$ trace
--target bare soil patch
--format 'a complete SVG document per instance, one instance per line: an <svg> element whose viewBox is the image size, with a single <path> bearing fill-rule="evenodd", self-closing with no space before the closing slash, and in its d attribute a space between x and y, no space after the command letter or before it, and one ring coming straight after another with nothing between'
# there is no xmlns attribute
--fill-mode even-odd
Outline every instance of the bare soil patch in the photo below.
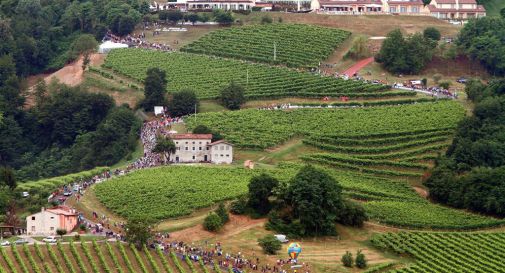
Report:
<svg viewBox="0 0 505 273"><path fill-rule="evenodd" d="M170 240L181 240L187 242L197 241L206 239L214 237L219 240L227 238L227 237L236 235L244 231L257 227L262 227L265 223L267 219L252 219L246 216L238 215L234 215L230 214L230 220L223 228L220 232L216 233L212 233L204 230L202 224L179 231L174 232L170 233Z"/></svg>

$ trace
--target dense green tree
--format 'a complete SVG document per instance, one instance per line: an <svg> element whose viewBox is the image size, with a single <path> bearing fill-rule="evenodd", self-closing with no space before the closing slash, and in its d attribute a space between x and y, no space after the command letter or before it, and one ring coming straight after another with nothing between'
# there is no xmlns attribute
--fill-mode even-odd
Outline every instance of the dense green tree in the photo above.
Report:
<svg viewBox="0 0 505 273"><path fill-rule="evenodd" d="M239 85L232 81L230 84L222 89L220 95L220 100L222 104L222 105L231 110L236 110L240 109L241 105L245 102L245 98L244 94L245 90L241 85Z"/></svg>
<svg viewBox="0 0 505 273"><path fill-rule="evenodd" d="M56 234L62 238L63 238L63 236L67 234L67 230L65 229L59 228L56 230Z"/></svg>
<svg viewBox="0 0 505 273"><path fill-rule="evenodd" d="M368 39L366 36L360 35L353 40L351 48L347 54L347 56L356 59L360 59L365 58L370 56L370 51L368 47Z"/></svg>
<svg viewBox="0 0 505 273"><path fill-rule="evenodd" d="M182 116L190 114L193 114L198 111L199 105L199 101L196 94L193 90L183 90L172 94L172 98L168 103L168 112L173 116Z"/></svg>
<svg viewBox="0 0 505 273"><path fill-rule="evenodd" d="M200 18L198 14L196 13L192 13L188 14L186 18L187 18L187 20L191 22L194 25Z"/></svg>
<svg viewBox="0 0 505 273"><path fill-rule="evenodd" d="M234 21L235 20L231 12L229 11L224 11L217 9L218 10L214 10L214 14L213 14L215 21L219 23L221 25L231 25Z"/></svg>
<svg viewBox="0 0 505 273"><path fill-rule="evenodd" d="M430 5L432 0L422 0L424 6L426 6Z"/></svg>
<svg viewBox="0 0 505 273"><path fill-rule="evenodd" d="M400 30L396 29L389 33L382 46L380 52L376 55L376 60L384 66L389 71L395 73L415 74L420 72L431 59L433 55L434 45L433 41L425 39L419 32L406 38L404 38Z"/></svg>
<svg viewBox="0 0 505 273"><path fill-rule="evenodd" d="M339 210L342 206L341 187L334 178L324 172L309 165L302 168L291 181L286 196L286 200L292 209L292 215L293 219L298 219L303 231L303 235L326 235L335 234L335 223L338 218Z"/></svg>
<svg viewBox="0 0 505 273"><path fill-rule="evenodd" d="M346 251L346 253L342 256L341 260L344 266L347 267L352 267L354 263L354 260L352 255L353 254L348 251Z"/></svg>
<svg viewBox="0 0 505 273"><path fill-rule="evenodd" d="M153 221L149 219L129 219L125 227L126 234L126 241L129 243L134 245L137 249L141 250L147 243L152 237L152 230L151 226Z"/></svg>
<svg viewBox="0 0 505 273"><path fill-rule="evenodd" d="M503 19L505 19L505 8L503 8L500 10L500 14Z"/></svg>
<svg viewBox="0 0 505 273"><path fill-rule="evenodd" d="M431 175L424 183L430 189L430 197L434 200L452 206L495 215L505 215L505 167L505 126L503 120L505 120L505 80L497 80L490 82L487 86L476 80L470 80L465 87L468 97L475 102L474 115L466 118L460 122L454 139L445 156L437 160L436 166Z"/></svg>
<svg viewBox="0 0 505 273"><path fill-rule="evenodd" d="M16 188L17 184L16 179L13 172L12 168L8 167L1 167L0 170L0 183L6 186L11 190L13 190Z"/></svg>
<svg viewBox="0 0 505 273"><path fill-rule="evenodd" d="M439 30L437 28L433 27L427 27L423 32L423 36L428 39L430 39L434 41L439 41L441 38L441 34Z"/></svg>
<svg viewBox="0 0 505 273"><path fill-rule="evenodd" d="M277 254L278 251L281 250L282 246L281 242L273 235L272 234L268 234L268 235L258 239L258 243L262 249L265 254L273 255Z"/></svg>
<svg viewBox="0 0 505 273"><path fill-rule="evenodd" d="M505 75L505 53L505 44L502 42L505 38L505 19L503 18L489 16L472 20L467 23L460 32L458 36L457 43L460 48L472 58L481 62L487 69L491 73L495 75Z"/></svg>
<svg viewBox="0 0 505 273"><path fill-rule="evenodd" d="M144 94L145 98L141 104L142 108L148 111L153 111L154 106L162 106L166 105L165 94L167 86L166 72L159 68L149 68L147 71L147 75L144 81Z"/></svg>
<svg viewBox="0 0 505 273"><path fill-rule="evenodd" d="M368 218L365 211L363 207L358 204L351 201L345 201L342 203L342 207L339 212L338 222L342 224L347 226L362 227L364 223Z"/></svg>
<svg viewBox="0 0 505 273"><path fill-rule="evenodd" d="M212 212L204 219L203 225L204 229L208 231L215 232L219 230L223 225L221 218L216 214L216 213Z"/></svg>
<svg viewBox="0 0 505 273"><path fill-rule="evenodd" d="M162 154L165 159L165 162L170 162L170 155L176 152L176 148L175 144L172 140L171 138L166 137L162 136L158 136L156 139L156 144L154 148L153 147L153 152L156 153Z"/></svg>
<svg viewBox="0 0 505 273"><path fill-rule="evenodd" d="M355 263L357 267L363 269L367 267L367 261L365 255L361 252L363 251L359 250L358 251L356 255Z"/></svg>
<svg viewBox="0 0 505 273"><path fill-rule="evenodd" d="M248 185L249 192L248 197L248 206L260 215L266 215L270 210L272 206L269 199L273 194L273 189L279 185L279 181L275 178L265 173L263 173L258 176L252 177Z"/></svg>

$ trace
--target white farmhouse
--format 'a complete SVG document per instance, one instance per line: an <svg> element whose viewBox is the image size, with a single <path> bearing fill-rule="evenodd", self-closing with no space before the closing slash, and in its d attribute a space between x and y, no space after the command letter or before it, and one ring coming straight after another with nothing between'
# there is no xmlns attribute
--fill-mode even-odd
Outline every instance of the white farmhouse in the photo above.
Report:
<svg viewBox="0 0 505 273"><path fill-rule="evenodd" d="M233 145L223 140L212 142L212 134L170 134L169 137L174 141L176 148L176 152L170 156L170 161L177 163L211 162L217 164L223 163L230 164L233 160Z"/></svg>
<svg viewBox="0 0 505 273"><path fill-rule="evenodd" d="M50 209L46 209L42 208L41 212L27 216L26 220L27 226L27 235L56 235L56 229L63 229L70 232L77 226L78 219L76 211L68 207L64 206L58 206Z"/></svg>

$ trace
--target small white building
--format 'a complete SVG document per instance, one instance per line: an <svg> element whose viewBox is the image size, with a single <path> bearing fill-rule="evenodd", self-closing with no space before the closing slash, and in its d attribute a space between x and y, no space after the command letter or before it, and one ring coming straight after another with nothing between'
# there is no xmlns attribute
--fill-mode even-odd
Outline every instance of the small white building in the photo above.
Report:
<svg viewBox="0 0 505 273"><path fill-rule="evenodd" d="M76 226L78 221L78 216L75 210L70 208L66 206L58 206L50 209L46 209L42 208L41 212L37 213L27 216L26 220L27 226L27 235L56 235L56 229L63 229L70 233Z"/></svg>
<svg viewBox="0 0 505 273"><path fill-rule="evenodd" d="M176 152L170 156L170 161L176 163L185 163L208 162L218 164L223 163L230 164L233 160L233 145L223 140L212 142L212 134L170 134L169 137L173 140L176 147Z"/></svg>

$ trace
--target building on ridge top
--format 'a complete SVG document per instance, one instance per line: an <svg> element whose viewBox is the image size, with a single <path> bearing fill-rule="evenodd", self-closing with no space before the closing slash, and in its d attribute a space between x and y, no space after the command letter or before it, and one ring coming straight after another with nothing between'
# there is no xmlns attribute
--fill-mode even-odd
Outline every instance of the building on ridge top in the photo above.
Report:
<svg viewBox="0 0 505 273"><path fill-rule="evenodd" d="M485 8L481 5L477 4L476 0L434 0L426 7L422 0L311 0L311 9L317 12L340 14L384 14L407 15L415 15L432 16L439 19L454 20L469 20L467 19L486 16Z"/></svg>
<svg viewBox="0 0 505 273"><path fill-rule="evenodd" d="M477 4L476 0L432 0L431 4L428 7L432 16L441 19L447 19L451 20L453 19L466 20L472 18L478 18L486 16L486 11L484 6Z"/></svg>
<svg viewBox="0 0 505 273"><path fill-rule="evenodd" d="M168 136L172 139L176 147L176 152L170 156L171 162L178 163L187 163L208 162L218 164L224 163L229 164L233 162L233 144L230 143L223 140L212 142L212 134L169 134Z"/></svg>

